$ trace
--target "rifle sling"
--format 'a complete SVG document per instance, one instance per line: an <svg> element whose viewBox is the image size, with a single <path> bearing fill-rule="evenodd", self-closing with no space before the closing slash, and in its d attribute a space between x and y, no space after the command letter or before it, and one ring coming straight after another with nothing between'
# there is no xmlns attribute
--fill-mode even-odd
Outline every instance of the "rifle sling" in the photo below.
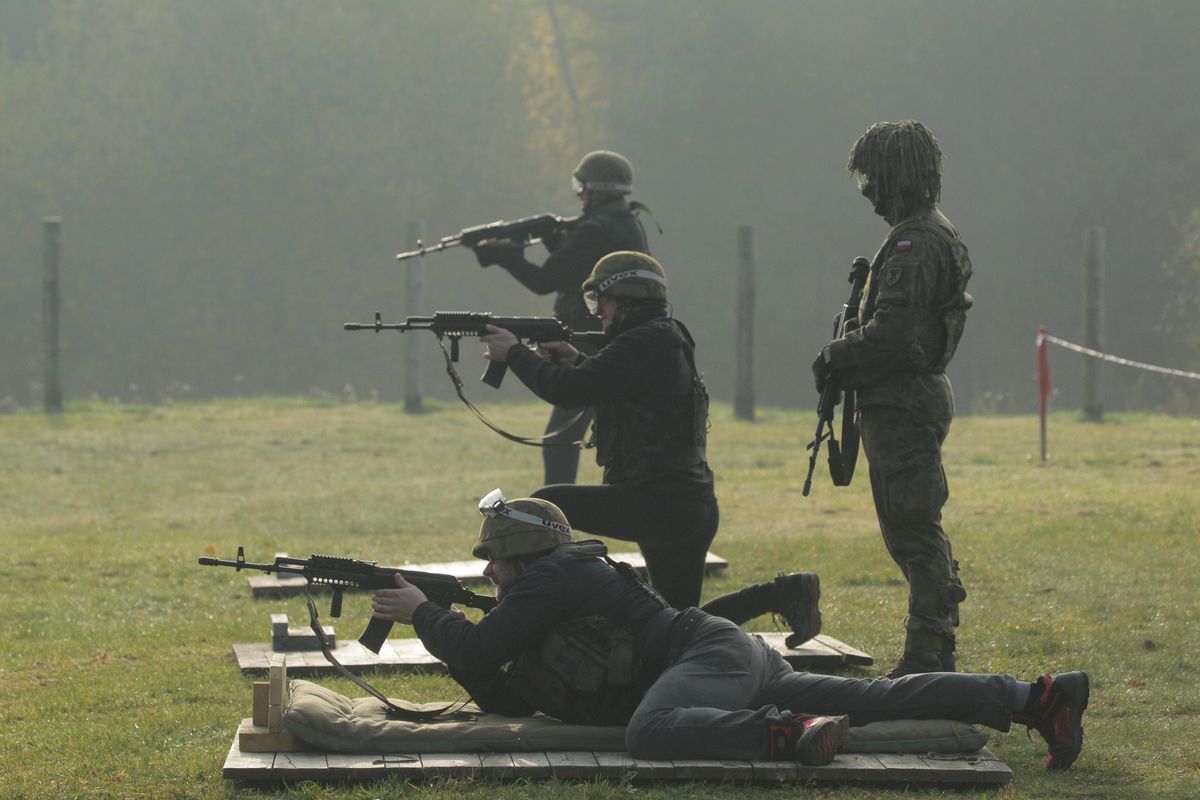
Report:
<svg viewBox="0 0 1200 800"><path fill-rule="evenodd" d="M338 671L343 676L383 703L389 713L409 721L422 722L428 721L442 715L447 715L462 709L470 699L456 701L440 708L427 711L418 711L402 708L394 704L381 692L366 681L352 673L334 657L319 620L317 609L311 594L306 589L306 600L310 616L310 626L317 639L324 656Z"/></svg>
<svg viewBox="0 0 1200 800"><path fill-rule="evenodd" d="M852 481L859 453L860 435L856 418L856 391L848 388L844 393L842 405L841 433L842 439L839 447L832 437L832 420L831 424L831 439L828 454L830 475L835 486L848 486Z"/></svg>
<svg viewBox="0 0 1200 800"><path fill-rule="evenodd" d="M463 404L487 427L505 439L521 444L537 447L578 447L591 448L595 446L594 435L586 440L582 439L570 442L545 441L559 435L569 428L582 417L585 411L580 411L557 430L538 436L529 437L512 434L501 428L486 417L463 393L463 381L454 366L450 354L439 336L437 341L445 359L447 373L450 377L457 395Z"/></svg>

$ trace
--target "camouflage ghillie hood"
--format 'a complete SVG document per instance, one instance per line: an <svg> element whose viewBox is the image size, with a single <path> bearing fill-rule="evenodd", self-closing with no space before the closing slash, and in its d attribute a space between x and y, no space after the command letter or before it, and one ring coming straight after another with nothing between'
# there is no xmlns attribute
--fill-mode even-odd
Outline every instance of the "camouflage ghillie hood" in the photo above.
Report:
<svg viewBox="0 0 1200 800"><path fill-rule="evenodd" d="M918 209L936 205L940 198L942 154L937 141L927 127L915 120L905 120L898 122L880 122L871 126L854 144L847 165L849 170L864 177L873 185L885 207L896 213L897 218L906 217Z"/></svg>

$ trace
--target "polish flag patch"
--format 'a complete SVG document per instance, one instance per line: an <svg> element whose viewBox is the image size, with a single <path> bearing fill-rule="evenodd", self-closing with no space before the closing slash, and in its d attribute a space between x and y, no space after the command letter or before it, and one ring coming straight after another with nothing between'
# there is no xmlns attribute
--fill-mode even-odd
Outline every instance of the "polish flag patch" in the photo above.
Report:
<svg viewBox="0 0 1200 800"><path fill-rule="evenodd" d="M901 240L896 243L895 251L902 253L911 251L913 245L912 240Z"/></svg>

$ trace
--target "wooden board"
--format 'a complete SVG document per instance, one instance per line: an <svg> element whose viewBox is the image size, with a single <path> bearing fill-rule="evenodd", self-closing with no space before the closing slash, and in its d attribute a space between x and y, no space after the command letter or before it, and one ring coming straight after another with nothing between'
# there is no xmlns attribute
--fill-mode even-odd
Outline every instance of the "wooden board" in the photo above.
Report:
<svg viewBox="0 0 1200 800"><path fill-rule="evenodd" d="M334 656L351 671L357 673L369 671L398 673L403 672L445 672L445 666L427 651L417 638L387 640L377 656L354 641L340 641L333 651ZM822 634L797 648L789 649L784 643L787 634L780 632L758 633L798 671L838 669L848 666L870 666L874 661L872 657L832 637ZM308 677L335 673L334 667L317 651L288 651L288 673L294 676ZM233 652L243 674L257 674L266 672L269 659L274 653L270 643L233 645Z"/></svg>
<svg viewBox="0 0 1200 800"><path fill-rule="evenodd" d="M307 582L301 577L283 576L273 573L248 576L248 582L254 597L280 597L304 594ZM466 583L491 583L482 573L487 563L479 558L463 561L404 565L400 568L418 571L451 575ZM613 560L627 562L645 576L645 560L640 552L611 553ZM728 568L728 561L710 552L706 554L705 573L710 575ZM327 586L317 585L312 587L313 592L328 590ZM286 556L286 553L277 553L276 556Z"/></svg>
<svg viewBox="0 0 1200 800"><path fill-rule="evenodd" d="M337 782L375 779L388 775L399 775L407 780L420 781L449 777L514 781L543 779L630 781L638 782L703 781L766 785L798 782L887 784L891 786L928 785L957 788L1011 784L1012 771L986 749L965 756L932 756L892 754L840 754L829 766L809 767L790 762L720 760L640 761L624 753L577 751L518 753L345 754L312 752L245 753L240 750L236 734L223 766L223 777L240 781L272 783L301 781ZM249 727L252 720L246 719L241 725Z"/></svg>

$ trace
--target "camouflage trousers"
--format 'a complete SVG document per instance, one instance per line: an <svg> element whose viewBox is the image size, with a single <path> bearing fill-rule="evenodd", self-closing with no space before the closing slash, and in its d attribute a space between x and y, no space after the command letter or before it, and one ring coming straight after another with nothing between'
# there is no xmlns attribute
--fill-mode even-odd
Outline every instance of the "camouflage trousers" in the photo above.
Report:
<svg viewBox="0 0 1200 800"><path fill-rule="evenodd" d="M941 527L941 510L948 497L947 483L941 459L941 446L949 430L950 420L926 421L905 410L886 406L871 406L860 409L859 422L863 448L867 458L873 497L884 541L889 553L902 572L909 586L907 629L911 631L930 631L953 641L955 628L958 624L958 604L967 597L958 576L958 566L953 557L950 541Z"/></svg>

